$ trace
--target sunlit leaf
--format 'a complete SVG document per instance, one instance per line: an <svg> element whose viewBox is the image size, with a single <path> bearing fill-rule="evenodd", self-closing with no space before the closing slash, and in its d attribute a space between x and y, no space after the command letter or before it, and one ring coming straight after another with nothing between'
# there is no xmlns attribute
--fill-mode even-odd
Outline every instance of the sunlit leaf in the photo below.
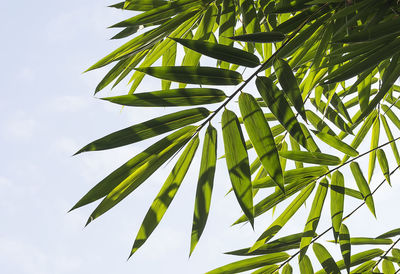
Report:
<svg viewBox="0 0 400 274"><path fill-rule="evenodd" d="M340 273L338 266L326 248L322 245L318 243L314 243L313 245L313 249L316 256L318 260L323 267L326 272L329 273Z"/></svg>
<svg viewBox="0 0 400 274"><path fill-rule="evenodd" d="M304 163L316 164L321 165L338 165L340 164L340 160L338 157L331 155L318 152L295 151L294 151L289 151L285 152L279 152L279 155L288 159L296 161L300 161Z"/></svg>
<svg viewBox="0 0 400 274"><path fill-rule="evenodd" d="M363 175L363 174L359 165L357 162L351 162L350 165L351 170L356 181L358 187L361 193L363 194L365 202L368 207L376 218L374 202L372 196L369 186Z"/></svg>
<svg viewBox="0 0 400 274"><path fill-rule="evenodd" d="M332 175L331 182L331 206L330 204L331 212L331 216L332 224L335 240L337 240L342 222L343 213L344 207L344 196L345 192L344 187L344 178L343 174L339 171L335 171Z"/></svg>

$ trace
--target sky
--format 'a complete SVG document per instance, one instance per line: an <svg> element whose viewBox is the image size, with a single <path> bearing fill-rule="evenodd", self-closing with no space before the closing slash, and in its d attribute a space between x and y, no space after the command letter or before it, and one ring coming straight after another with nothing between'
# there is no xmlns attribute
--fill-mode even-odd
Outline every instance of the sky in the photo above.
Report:
<svg viewBox="0 0 400 274"><path fill-rule="evenodd" d="M159 226L142 248L127 262L128 256L134 239L147 210L173 165L165 165L140 188L105 215L83 228L95 204L66 213L90 188L116 168L151 144L154 138L135 145L101 152L87 153L72 157L77 150L93 140L120 129L161 115L165 110L123 108L93 97L94 88L107 71L103 69L83 74L85 69L121 43L108 39L116 33L107 27L125 18L130 14L106 7L113 1L52 1L39 1L5 1L0 10L2 21L0 32L3 38L0 44L2 91L0 126L1 161L0 176L0 220L0 266L4 274L98 273L202 273L237 259L222 252L245 247L254 242L273 219L272 213L257 219L255 233L249 225L230 227L241 213L233 195L224 196L230 187L223 161L219 161L209 220L205 231L191 258L188 257L199 159L195 161L176 197ZM398 219L390 217L397 205L396 194L399 190L398 175L393 175L393 189L386 185L376 194L377 220L364 207L347 223L357 236L377 235L398 226ZM279 236L302 231L305 217L309 210L308 204L288 224ZM113 95L127 91L126 82L114 91L104 90L100 96ZM327 207L320 224L321 231L330 226ZM156 90L148 80L142 88L147 91ZM346 206L347 213L359 203L350 202ZM382 176L376 174L374 184L378 184ZM279 214L285 206L279 206L275 214ZM340 259L337 246L333 254ZM364 159L360 163L364 168L368 160ZM224 147L219 143L219 156ZM219 120L213 126L220 127ZM315 269L321 268L316 262ZM396 130L393 135L400 136Z"/></svg>

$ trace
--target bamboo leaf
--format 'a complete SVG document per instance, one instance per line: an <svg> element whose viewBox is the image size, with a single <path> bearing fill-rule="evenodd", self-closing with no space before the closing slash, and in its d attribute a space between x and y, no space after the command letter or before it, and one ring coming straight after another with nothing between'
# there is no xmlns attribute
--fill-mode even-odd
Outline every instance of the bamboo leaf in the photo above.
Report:
<svg viewBox="0 0 400 274"><path fill-rule="evenodd" d="M193 134L197 127L193 126L187 126L177 131L176 131L152 145L128 161L101 181L94 187L82 198L77 202L71 210L78 208L93 202L103 197L107 196L108 198L101 203L108 203L109 201L111 207L115 205L109 199L114 196L120 200L121 200L140 185L151 175L150 173L155 171L186 143ZM124 197L115 195L121 192L124 196ZM140 177L135 175L142 175Z"/></svg>
<svg viewBox="0 0 400 274"><path fill-rule="evenodd" d="M92 142L81 149L75 154L78 154L87 151L95 151L109 149L131 144L137 142L168 132L205 119L210 113L206 108L194 108L192 109L184 110L156 118L118 131Z"/></svg>
<svg viewBox="0 0 400 274"><path fill-rule="evenodd" d="M350 269L351 259L351 247L350 236L349 231L346 225L342 223L340 227L339 236L339 242L342 255L344 263L348 273L349 273Z"/></svg>
<svg viewBox="0 0 400 274"><path fill-rule="evenodd" d="M299 269L301 274L305 274L314 273L314 272L311 261L307 255L304 255L301 261L299 256Z"/></svg>
<svg viewBox="0 0 400 274"><path fill-rule="evenodd" d="M96 208L92 213L89 218L86 225L105 213L121 201L145 181L163 164L169 159L187 143L193 135L197 127L191 126L187 126L168 136L147 149L123 165L103 180L84 197L85 203L90 202L107 195ZM77 203L83 206L82 199ZM105 183L111 184L104 186Z"/></svg>
<svg viewBox="0 0 400 274"><path fill-rule="evenodd" d="M223 113L222 118L222 128L225 151L227 165L232 185L237 199L244 213L252 225L254 225L253 194L248 156L245 146L243 135L237 117L234 112L226 109Z"/></svg>
<svg viewBox="0 0 400 274"><path fill-rule="evenodd" d="M394 237L398 235L400 235L400 228L397 228L382 234L377 237L375 237L379 239L384 238L389 238Z"/></svg>
<svg viewBox="0 0 400 274"><path fill-rule="evenodd" d="M331 218L335 241L337 240L342 222L344 206L344 196L345 192L344 187L344 178L343 174L339 171L335 171L332 175L331 184Z"/></svg>
<svg viewBox="0 0 400 274"><path fill-rule="evenodd" d="M167 4L167 1L161 0L127 0L124 2L122 2L109 6L110 7L121 9L131 10L140 11L147 11L160 6Z"/></svg>
<svg viewBox="0 0 400 274"><path fill-rule="evenodd" d="M372 182L371 181L372 175L374 171L375 167L376 157L376 150L372 149L376 149L379 143L380 127L380 120L378 115L377 115L373 124L372 129L371 141L370 150L372 150L369 155L368 175L368 183Z"/></svg>
<svg viewBox="0 0 400 274"><path fill-rule="evenodd" d="M320 132L326 133L331 135L336 136L335 132L317 115L313 112L309 110L306 110L306 113L308 121L314 126L314 128Z"/></svg>
<svg viewBox="0 0 400 274"><path fill-rule="evenodd" d="M279 82L283 89L286 95L295 108L304 120L307 120L305 112L304 105L300 90L296 79L293 73L291 68L287 62L280 58L277 58L274 62L274 68L278 78Z"/></svg>
<svg viewBox="0 0 400 274"><path fill-rule="evenodd" d="M305 163L315 164L322 165L338 165L340 164L340 160L338 157L331 155L318 152L293 151L288 151L286 152L279 152L280 156L291 160L298 161Z"/></svg>
<svg viewBox="0 0 400 274"><path fill-rule="evenodd" d="M390 144L393 154L396 160L397 165L400 165L400 158L399 151L398 151L396 143L395 144L394 139L390 128L385 117L386 116L381 115L380 117L388 139L391 143ZM378 159L379 161L379 158Z"/></svg>
<svg viewBox="0 0 400 274"><path fill-rule="evenodd" d="M314 243L313 245L313 249L316 256L318 260L321 264L326 272L329 273L340 273L340 271L336 263L328 251L325 247L318 243Z"/></svg>
<svg viewBox="0 0 400 274"><path fill-rule="evenodd" d="M382 267L383 273L388 274L394 274L396 271L394 266L392 262L386 259L384 259L382 263Z"/></svg>
<svg viewBox="0 0 400 274"><path fill-rule="evenodd" d="M365 237L351 237L353 238L349 238L351 246L352 245L389 245L393 243L394 242L390 239L373 238ZM331 242L335 242L333 241L328 241Z"/></svg>
<svg viewBox="0 0 400 274"><path fill-rule="evenodd" d="M268 265L272 265L283 261L289 258L289 254L282 252L280 253L276 253L259 256L252 258L246 259L228 264L208 272L205 274L215 274L219 273L228 274L232 273L232 274L254 269L257 268Z"/></svg>
<svg viewBox="0 0 400 274"><path fill-rule="evenodd" d="M327 186L322 183L327 183L327 179L323 179L318 186L311 208L304 230L303 236L301 240L300 249L300 261L305 254L306 254L308 247L311 242L314 235L319 222L322 210L325 200L327 192Z"/></svg>
<svg viewBox="0 0 400 274"><path fill-rule="evenodd" d="M336 149L352 157L356 157L360 154L353 148L339 139L338 137L330 135L329 133L315 131L312 132L321 140L327 144L331 147Z"/></svg>
<svg viewBox="0 0 400 274"><path fill-rule="evenodd" d="M389 184L390 185L391 185L389 168L388 161L384 152L382 149L378 149L376 152L376 153L378 160L380 166L383 174Z"/></svg>
<svg viewBox="0 0 400 274"><path fill-rule="evenodd" d="M256 80L256 85L258 90L264 101L267 105L269 109L275 116L279 121L296 141L305 148L307 148L307 142L301 127L289 105L284 96L277 88L273 83L272 79L265 77L258 77Z"/></svg>
<svg viewBox="0 0 400 274"><path fill-rule="evenodd" d="M258 57L253 54L233 47L199 40L181 39L173 38L173 40L179 43L188 48L205 55L219 60L248 67L255 67L261 64Z"/></svg>
<svg viewBox="0 0 400 274"><path fill-rule="evenodd" d="M357 162L351 162L350 165L351 170L356 181L358 187L361 193L363 194L365 202L368 207L376 218L375 209L373 198L368 184L363 175L359 165Z"/></svg>
<svg viewBox="0 0 400 274"><path fill-rule="evenodd" d="M233 71L229 70L210 67L184 66L178 66L174 67L149 67L137 68L136 70L150 75L159 78L172 81L191 84L212 85L236 85L243 81L240 73Z"/></svg>
<svg viewBox="0 0 400 274"><path fill-rule="evenodd" d="M242 93L239 97L239 105L242 117L243 117L245 127L250 139L265 170L269 173L271 177L284 193L284 186L282 170L279 160L279 156L273 137L272 133L261 109L254 98L250 94Z"/></svg>
<svg viewBox="0 0 400 274"><path fill-rule="evenodd" d="M234 36L228 37L231 39L237 41L247 42L264 43L270 43L283 41L285 39L285 35L281 32L260 32L256 33L252 33L241 35Z"/></svg>
<svg viewBox="0 0 400 274"><path fill-rule="evenodd" d="M287 264L283 267L282 272L282 274L292 274L293 272L293 268L289 265L291 264Z"/></svg>
<svg viewBox="0 0 400 274"><path fill-rule="evenodd" d="M216 165L217 141L217 130L209 124L205 135L201 161L199 177L197 185L193 222L191 237L191 243L190 254L192 253L202 234L206 224L210 207L214 178Z"/></svg>
<svg viewBox="0 0 400 274"><path fill-rule="evenodd" d="M199 140L198 135L196 135L189 143L179 158L176 164L149 209L144 219L137 235L130 254L131 257L145 242L160 222L176 194L188 170L199 145Z"/></svg>
<svg viewBox="0 0 400 274"><path fill-rule="evenodd" d="M177 45L175 42L165 53L162 58L162 66L175 66L176 61L177 49ZM171 85L171 81L166 80L162 80L162 90L169 90Z"/></svg>
<svg viewBox="0 0 400 274"><path fill-rule="evenodd" d="M183 88L181 89L163 90L150 92L133 94L110 97L102 98L103 99L117 104L129 106L154 107L183 106L201 105L215 103L225 100L226 96L222 90L205 88Z"/></svg>
<svg viewBox="0 0 400 274"><path fill-rule="evenodd" d="M311 193L315 186L315 183L312 183L302 190L300 193L282 213L262 234L257 240L255 244L250 248L249 252L256 250L262 246L270 239L280 231L280 230L305 202Z"/></svg>
<svg viewBox="0 0 400 274"><path fill-rule="evenodd" d="M376 262L376 261L371 260L362 264L358 267L349 273L352 273L350 274L364 273L370 271L372 271L372 268L375 266Z"/></svg>

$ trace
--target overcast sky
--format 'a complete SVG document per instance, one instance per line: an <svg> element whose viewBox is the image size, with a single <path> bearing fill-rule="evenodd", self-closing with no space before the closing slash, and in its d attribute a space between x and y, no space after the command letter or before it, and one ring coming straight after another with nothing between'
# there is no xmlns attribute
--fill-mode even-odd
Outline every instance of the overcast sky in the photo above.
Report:
<svg viewBox="0 0 400 274"><path fill-rule="evenodd" d="M131 246L146 212L173 165L166 165L138 190L106 214L83 229L85 222L93 209L93 205L66 214L75 202L100 180L123 163L152 143L153 139L139 144L109 151L88 153L73 157L71 155L90 141L122 128L160 115L165 110L140 110L120 107L94 98L93 92L106 70L81 74L84 70L121 42L108 40L116 32L106 28L127 17L127 13L105 7L116 2L91 0L83 1L4 1L0 10L2 20L0 49L2 94L0 124L1 163L0 174L0 258L1 274L120 273L201 273L236 259L221 253L234 249L245 247L254 241L272 220L272 214L267 214L257 221L255 234L249 225L229 227L241 213L233 195L223 197L230 187L223 161L219 164L220 170L217 174L208 225L192 257L188 260L193 209L199 162L197 159L160 225L141 249L127 262ZM398 205L396 195L400 189L397 175L393 179L393 189L385 185L376 197L378 221L364 208L347 223L357 236L373 236L399 226L398 219L389 216ZM305 215L309 210L310 201L279 235L303 231ZM124 92L127 88L123 83L121 88L111 92L107 88L101 96ZM329 217L324 217L320 225L320 232L330 226ZM158 83L154 89L148 81L142 88L147 91L159 89ZM347 212L359 203L350 203L346 204ZM381 176L377 175L373 184L377 185ZM333 253L339 259L338 247ZM277 214L285 207L279 206ZM220 127L219 120L213 126ZM220 141L219 152L223 148ZM326 205L325 216L329 212ZM361 162L364 167L366 159Z"/></svg>

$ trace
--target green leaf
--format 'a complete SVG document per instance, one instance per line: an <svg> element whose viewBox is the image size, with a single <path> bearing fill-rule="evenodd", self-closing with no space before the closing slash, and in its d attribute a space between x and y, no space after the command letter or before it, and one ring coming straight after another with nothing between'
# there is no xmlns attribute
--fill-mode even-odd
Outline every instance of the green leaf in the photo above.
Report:
<svg viewBox="0 0 400 274"><path fill-rule="evenodd" d="M393 243L394 242L390 239L371 238L367 237L354 237L350 238L350 244L353 245L388 245ZM331 242L335 242L333 241L328 241Z"/></svg>
<svg viewBox="0 0 400 274"><path fill-rule="evenodd" d="M382 263L382 267L383 273L388 274L394 274L396 271L394 266L393 263L388 260L384 259Z"/></svg>
<svg viewBox="0 0 400 274"><path fill-rule="evenodd" d="M86 225L112 208L138 187L146 180L163 164L169 159L187 143L194 134L197 127L192 126L188 126L168 136L147 149L126 163L107 177L102 181L78 202L79 206L84 205L82 199L86 204L107 195L91 214ZM74 208L78 206L76 204Z"/></svg>
<svg viewBox="0 0 400 274"><path fill-rule="evenodd" d="M162 66L175 66L176 61L177 49L177 45L175 42L165 53L162 58ZM166 80L162 80L162 90L169 90L171 85L171 81Z"/></svg>
<svg viewBox="0 0 400 274"><path fill-rule="evenodd" d="M303 233L297 233L295 234L289 235L275 240L269 243L267 243L252 252L249 252L250 248L246 248L233 251L224 253L227 254L241 256L247 256L267 254L272 253L289 250L292 249L297 249L299 246Z"/></svg>
<svg viewBox="0 0 400 274"><path fill-rule="evenodd" d="M378 160L380 166L383 174L389 184L390 185L391 185L389 168L388 161L384 152L382 149L378 149L376 152L376 153Z"/></svg>
<svg viewBox="0 0 400 274"><path fill-rule="evenodd" d="M339 139L338 137L330 135L329 133L315 131L312 132L321 140L327 144L332 148L334 148L352 157L356 157L360 154L353 148Z"/></svg>
<svg viewBox="0 0 400 274"><path fill-rule="evenodd" d="M130 254L131 257L145 242L160 222L176 194L188 170L199 145L199 140L198 135L196 135L189 143L179 158L177 162L149 209L144 219L137 235Z"/></svg>
<svg viewBox="0 0 400 274"><path fill-rule="evenodd" d="M375 167L376 157L376 150L373 150L377 148L379 143L380 127L380 120L378 115L377 115L374 122L372 127L372 131L370 149L371 151L369 155L368 175L368 183L372 182L371 181L372 175L374 171Z"/></svg>
<svg viewBox="0 0 400 274"><path fill-rule="evenodd" d="M380 117L388 139L391 143L390 144L393 154L396 160L397 165L400 165L400 158L399 151L398 151L396 143L394 142L394 138L392 134L391 130L384 115L381 115ZM378 159L379 161L379 158Z"/></svg>
<svg viewBox="0 0 400 274"><path fill-rule="evenodd" d="M209 124L205 135L199 176L197 186L192 230L191 237L190 255L192 253L202 234L206 224L210 207L213 185L216 166L217 146L217 130Z"/></svg>
<svg viewBox="0 0 400 274"><path fill-rule="evenodd" d="M381 239L382 238L389 238L394 237L398 235L400 235L400 228L396 228L398 229L394 229L382 234L375 238Z"/></svg>
<svg viewBox="0 0 400 274"><path fill-rule="evenodd" d="M253 195L250 170L248 156L242 132L237 117L234 112L226 109L225 110L222 115L222 129L224 144L227 165L232 185L237 199L243 211L253 226L254 224Z"/></svg>
<svg viewBox="0 0 400 274"><path fill-rule="evenodd" d="M297 169L288 170L283 173L284 180L285 184L299 183L305 180L311 179L315 179L323 175L328 172L328 168L323 166L314 166L316 167L295 168ZM253 181L253 188L264 188L277 186L271 178L267 176Z"/></svg>
<svg viewBox="0 0 400 274"><path fill-rule="evenodd" d="M304 255L301 261L299 256L299 269L301 274L305 274L314 273L313 267L311 261L307 255Z"/></svg>
<svg viewBox="0 0 400 274"><path fill-rule="evenodd" d="M236 85L243 81L240 73L233 71L229 70L210 67L184 66L178 66L174 67L149 67L137 68L136 70L150 75L161 79L184 83L192 84L209 85Z"/></svg>
<svg viewBox="0 0 400 274"><path fill-rule="evenodd" d="M326 133L332 135L332 136L336 136L335 132L317 115L313 112L309 110L306 110L306 115L308 120L314 127L314 128L320 132Z"/></svg>
<svg viewBox="0 0 400 274"><path fill-rule="evenodd" d="M307 142L301 127L283 94L273 83L272 79L265 77L258 77L256 80L256 85L258 90L264 101L267 105L269 109L275 116L279 121L296 141L305 148L307 148Z"/></svg>
<svg viewBox="0 0 400 274"><path fill-rule="evenodd" d="M350 267L352 267L358 265L382 255L384 252L383 250L376 248L377 249L373 249L365 251L352 255L350 259L351 263L350 262ZM345 268L345 264L343 260L337 262L339 269L343 269Z"/></svg>
<svg viewBox="0 0 400 274"><path fill-rule="evenodd" d="M322 210L325 200L327 192L327 186L322 183L327 183L327 179L323 179L318 186L310 211L304 230L303 236L301 240L300 249L300 261L305 254L306 254L308 247L311 242L314 235L320 219Z"/></svg>
<svg viewBox="0 0 400 274"><path fill-rule="evenodd" d="M279 152L280 156L291 160L298 161L305 163L315 164L322 165L338 165L340 164L340 160L338 157L331 155L318 152L293 151L288 151L286 152Z"/></svg>
<svg viewBox="0 0 400 274"><path fill-rule="evenodd" d="M362 264L358 267L349 273L353 274L362 273L368 272L368 271L372 271L372 268L375 266L376 262L376 261L371 260Z"/></svg>
<svg viewBox="0 0 400 274"><path fill-rule="evenodd" d="M318 260L321 264L326 272L329 273L340 273L338 266L326 248L322 245L318 243L314 243L313 245L313 249L316 256Z"/></svg>
<svg viewBox="0 0 400 274"><path fill-rule="evenodd" d="M351 261L351 247L350 236L349 231L346 225L342 223L340 227L339 236L339 242L342 255L344 263L348 273L349 273Z"/></svg>
<svg viewBox="0 0 400 274"><path fill-rule="evenodd" d="M81 149L75 154L78 154L87 151L95 151L109 149L127 145L147 139L182 127L205 119L210 113L206 108L194 108L177 112L149 120L145 122L117 131L97 140L92 142Z"/></svg>
<svg viewBox="0 0 400 274"><path fill-rule="evenodd" d="M180 89L163 90L143 93L132 94L102 98L102 100L106 100L118 104L128 106L155 107L182 106L187 106L209 104L220 102L226 99L226 96L222 90L207 88L184 88Z"/></svg>
<svg viewBox="0 0 400 274"><path fill-rule="evenodd" d="M147 11L160 6L167 4L169 2L162 0L126 0L125 2L121 2L110 6L108 7L114 7L114 8L130 10L141 11Z"/></svg>
<svg viewBox="0 0 400 274"><path fill-rule="evenodd" d="M246 93L242 93L239 97L239 106L246 130L260 160L264 168L284 193L284 186L282 170L279 160L279 156L273 137L272 133L262 111L254 97Z"/></svg>
<svg viewBox="0 0 400 274"><path fill-rule="evenodd" d="M343 174L339 171L335 171L332 175L331 182L331 218L335 241L336 241L339 234L340 227L342 223L343 214L344 206L344 196L345 192L344 185L344 178Z"/></svg>
<svg viewBox="0 0 400 274"><path fill-rule="evenodd" d="M272 265L284 261L290 257L287 253L282 252L280 253L276 253L259 256L234 262L218 268L208 272L205 274L218 274L216 273L231 274L238 273L257 268L268 265Z"/></svg>
<svg viewBox="0 0 400 274"><path fill-rule="evenodd" d="M260 32L256 33L252 33L241 35L234 36L230 37L229 38L236 41L248 42L265 43L270 43L283 41L285 39L285 35L281 32Z"/></svg>
<svg viewBox="0 0 400 274"><path fill-rule="evenodd" d="M315 186L315 183L312 183L302 190L300 193L290 204L274 222L267 228L257 240L255 244L250 248L249 252L256 250L262 246L270 239L280 231L280 230L305 202L311 193Z"/></svg>
<svg viewBox="0 0 400 274"><path fill-rule="evenodd" d="M129 19L123 21L112 26L113 27L126 27L139 26L148 23L153 23L164 20L173 16L183 11L190 9L194 7L201 7L201 0L177 0L172 2L168 2L161 6L153 8L145 12L139 14Z"/></svg>
<svg viewBox="0 0 400 274"><path fill-rule="evenodd" d="M304 120L307 120L306 117L303 100L301 94L297 81L293 73L291 68L287 62L280 58L277 58L274 62L274 68L280 84L282 86L283 90L290 101L293 105L296 110L297 110Z"/></svg>
<svg viewBox="0 0 400 274"><path fill-rule="evenodd" d="M351 162L350 165L351 170L356 181L358 187L361 193L363 194L365 202L368 207L376 218L375 209L373 198L368 184L364 177L359 165L357 162Z"/></svg>
<svg viewBox="0 0 400 274"><path fill-rule="evenodd" d="M248 67L255 67L261 64L258 57L253 54L233 47L199 40L181 39L174 38L173 40L179 43L188 48L205 55L219 60Z"/></svg>
<svg viewBox="0 0 400 274"><path fill-rule="evenodd" d="M277 264L273 265L268 265L260 268L251 273L252 274L272 274L277 273L278 268L279 270L279 265L275 265Z"/></svg>
<svg viewBox="0 0 400 274"><path fill-rule="evenodd" d="M293 268L289 265L291 264L286 264L283 268L281 273L284 274L292 274L293 272Z"/></svg>
<svg viewBox="0 0 400 274"><path fill-rule="evenodd" d="M187 126L176 131L152 145L128 161L116 170L114 171L94 187L82 198L77 202L71 210L84 206L112 193L123 186L130 186L130 192L137 188L142 183L148 178L133 177L137 173L143 175L152 168L154 168L154 171L171 157L177 151L185 144L194 133L197 127L193 126ZM150 166L145 163L149 161L157 166ZM139 169L144 168L145 170Z"/></svg>

